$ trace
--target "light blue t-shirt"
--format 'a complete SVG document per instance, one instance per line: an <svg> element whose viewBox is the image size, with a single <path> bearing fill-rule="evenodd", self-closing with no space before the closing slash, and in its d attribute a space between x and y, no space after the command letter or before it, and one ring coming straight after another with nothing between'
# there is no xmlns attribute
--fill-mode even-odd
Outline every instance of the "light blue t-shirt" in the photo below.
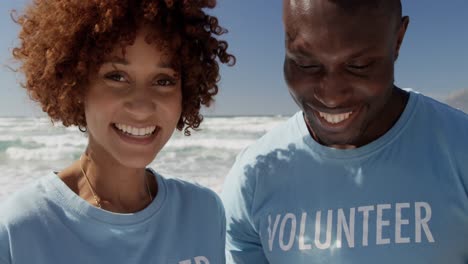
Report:
<svg viewBox="0 0 468 264"><path fill-rule="evenodd" d="M240 154L228 176L221 196L225 206L227 221L227 263L245 263L260 264L265 263L378 264L426 264L437 263L468 264L468 115L422 95L411 92L408 104L396 124L380 138L360 148L346 150L330 148L319 144L310 136L301 112L263 137Z"/></svg>
<svg viewBox="0 0 468 264"><path fill-rule="evenodd" d="M17 193L5 203L0 206L0 263L23 264L41 264L64 263L70 264L107 263L138 264L143 263L178 264L212 264L225 263L224 251L225 247L225 217L221 201L215 193L205 188L176 179L166 179L152 171L158 183L158 193L152 203L141 211L131 214L120 214L102 210L91 205L71 191L56 174L52 173Z"/></svg>

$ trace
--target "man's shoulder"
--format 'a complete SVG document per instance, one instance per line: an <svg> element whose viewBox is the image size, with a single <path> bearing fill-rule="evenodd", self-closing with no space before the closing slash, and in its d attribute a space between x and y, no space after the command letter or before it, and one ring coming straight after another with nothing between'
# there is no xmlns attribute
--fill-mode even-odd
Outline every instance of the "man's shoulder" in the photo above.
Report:
<svg viewBox="0 0 468 264"><path fill-rule="evenodd" d="M446 153L446 157L457 161L453 164L465 164L468 157L468 153L466 150L468 143L468 115L460 110L454 108L448 105L426 96L422 95L418 95L419 99L417 113L416 117L412 119L411 130L410 134L414 140L415 136L422 140L418 141L424 144L431 142L431 149Z"/></svg>
<svg viewBox="0 0 468 264"><path fill-rule="evenodd" d="M258 155L266 155L269 153L279 150L288 149L292 146L296 146L302 144L303 140L299 126L301 125L299 123L302 118L302 112L298 112L292 116L284 122L275 127L269 131L250 145L239 154L238 159L242 159L246 162L251 159L255 159Z"/></svg>
<svg viewBox="0 0 468 264"><path fill-rule="evenodd" d="M454 108L444 103L430 97L425 96L419 93L418 95L420 102L420 116L424 116L424 120L429 120L432 125L434 129L445 130L452 132L459 133L466 133L468 130L468 115L462 111Z"/></svg>

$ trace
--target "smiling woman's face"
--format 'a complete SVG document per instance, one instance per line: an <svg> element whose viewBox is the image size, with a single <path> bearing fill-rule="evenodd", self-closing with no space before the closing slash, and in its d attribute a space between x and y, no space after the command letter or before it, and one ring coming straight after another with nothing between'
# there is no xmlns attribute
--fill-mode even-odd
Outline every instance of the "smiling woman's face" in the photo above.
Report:
<svg viewBox="0 0 468 264"><path fill-rule="evenodd" d="M143 29L138 31L133 45L125 47L125 55L119 45L106 57L96 73L91 76L85 100L85 113L89 138L89 149L94 155L129 168L144 168L153 160L169 139L175 129L181 115L182 107L182 96L180 75L178 70L174 69L168 56L153 44L148 44L144 38L149 34L148 30Z"/></svg>

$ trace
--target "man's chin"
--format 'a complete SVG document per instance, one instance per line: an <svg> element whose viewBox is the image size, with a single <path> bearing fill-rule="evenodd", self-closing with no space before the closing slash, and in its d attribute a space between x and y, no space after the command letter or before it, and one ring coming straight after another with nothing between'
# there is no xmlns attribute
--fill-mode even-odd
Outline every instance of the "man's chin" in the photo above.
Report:
<svg viewBox="0 0 468 264"><path fill-rule="evenodd" d="M319 133L314 135L314 139L320 144L329 147L340 149L348 149L357 148L359 145L357 139L356 141L357 136L352 135L348 134L341 134Z"/></svg>

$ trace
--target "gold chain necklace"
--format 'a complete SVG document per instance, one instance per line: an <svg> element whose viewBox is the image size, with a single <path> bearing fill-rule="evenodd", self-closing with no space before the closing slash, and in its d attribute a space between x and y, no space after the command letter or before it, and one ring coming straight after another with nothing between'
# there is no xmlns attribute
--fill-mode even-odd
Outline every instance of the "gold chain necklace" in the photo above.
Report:
<svg viewBox="0 0 468 264"><path fill-rule="evenodd" d="M98 207L102 209L102 206L100 202L101 200L97 195L89 180L89 179L83 168L82 163L82 159L83 155L81 156L80 157L80 168L92 193L97 206ZM147 189L151 203L153 200L153 199L149 185L146 174L145 177L145 181Z"/></svg>

